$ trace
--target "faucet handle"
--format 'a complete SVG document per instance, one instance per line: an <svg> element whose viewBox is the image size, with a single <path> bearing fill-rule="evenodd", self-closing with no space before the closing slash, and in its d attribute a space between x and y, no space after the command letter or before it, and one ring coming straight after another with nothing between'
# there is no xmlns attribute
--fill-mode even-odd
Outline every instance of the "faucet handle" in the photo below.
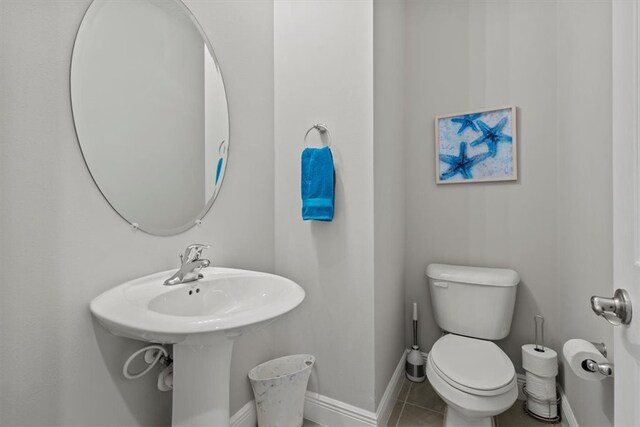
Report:
<svg viewBox="0 0 640 427"><path fill-rule="evenodd" d="M212 246L201 244L192 244L187 247L185 251L184 255L180 255L180 259L183 265L184 264L200 259L200 257L205 249L208 249Z"/></svg>

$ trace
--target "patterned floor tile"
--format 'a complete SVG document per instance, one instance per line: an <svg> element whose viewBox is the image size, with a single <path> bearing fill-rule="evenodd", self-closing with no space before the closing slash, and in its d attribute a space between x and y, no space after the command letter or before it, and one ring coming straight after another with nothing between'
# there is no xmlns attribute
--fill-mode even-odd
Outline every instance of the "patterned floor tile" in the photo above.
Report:
<svg viewBox="0 0 640 427"><path fill-rule="evenodd" d="M412 383L406 401L414 405L437 412L444 413L445 403L436 393L427 379L421 383Z"/></svg>
<svg viewBox="0 0 640 427"><path fill-rule="evenodd" d="M395 404L388 422L386 427L396 427L404 404L405 403L399 400L395 402Z"/></svg>
<svg viewBox="0 0 640 427"><path fill-rule="evenodd" d="M523 401L517 400L513 406L502 414L498 415L498 427L536 427L549 426L549 424L535 419L523 412Z"/></svg>
<svg viewBox="0 0 640 427"><path fill-rule="evenodd" d="M402 411L398 425L404 427L442 427L443 423L443 414L435 412L407 403L406 403Z"/></svg>

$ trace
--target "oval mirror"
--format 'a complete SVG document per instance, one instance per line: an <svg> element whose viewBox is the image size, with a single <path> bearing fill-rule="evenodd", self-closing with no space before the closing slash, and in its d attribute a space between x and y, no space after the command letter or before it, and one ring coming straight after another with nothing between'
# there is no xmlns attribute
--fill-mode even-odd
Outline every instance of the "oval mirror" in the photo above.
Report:
<svg viewBox="0 0 640 427"><path fill-rule="evenodd" d="M94 0L86 12L77 34L72 57L70 82L73 117L82 153L92 177L109 204L127 221L145 232L158 235L171 235L187 230L206 214L218 194L226 168L229 143L229 121L226 94L220 69L211 46L199 24L181 0Z"/></svg>

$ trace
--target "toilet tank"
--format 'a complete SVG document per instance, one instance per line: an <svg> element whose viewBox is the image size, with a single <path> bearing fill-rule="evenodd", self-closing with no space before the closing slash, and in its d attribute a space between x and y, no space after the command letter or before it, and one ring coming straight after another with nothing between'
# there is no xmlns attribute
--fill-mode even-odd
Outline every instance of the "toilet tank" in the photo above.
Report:
<svg viewBox="0 0 640 427"><path fill-rule="evenodd" d="M435 319L440 328L448 332L471 337L490 340L499 340L509 335L514 309L517 286L520 280L518 273L509 269L486 268L439 264L430 264L427 268L426 273L429 283L432 307L434 311Z"/></svg>

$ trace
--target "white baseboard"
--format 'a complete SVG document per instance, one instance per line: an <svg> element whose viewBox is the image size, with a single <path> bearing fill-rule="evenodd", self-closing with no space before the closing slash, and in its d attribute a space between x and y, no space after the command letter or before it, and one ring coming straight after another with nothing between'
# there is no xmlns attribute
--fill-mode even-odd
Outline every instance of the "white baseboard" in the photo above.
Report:
<svg viewBox="0 0 640 427"><path fill-rule="evenodd" d="M340 427L370 427L385 426L389 419L402 385L405 369L406 352L404 352L386 388L376 412L368 411L314 392L305 392L304 417L309 420L325 426ZM257 418L254 399L245 404L242 408L230 418L230 427L255 427L257 423Z"/></svg>
<svg viewBox="0 0 640 427"><path fill-rule="evenodd" d="M571 408L570 404L566 395L562 387L558 383L557 387L560 395L561 401L561 409L562 425L569 427L579 427L577 420Z"/></svg>
<svg viewBox="0 0 640 427"><path fill-rule="evenodd" d="M313 392L306 392L304 408L304 417L316 423L326 426L339 427L339 426L360 427L376 427L376 414L372 412L357 407Z"/></svg>
<svg viewBox="0 0 640 427"><path fill-rule="evenodd" d="M307 392L305 402L304 414L306 418L317 423L325 426L372 427L378 426L383 427L387 424L402 386L405 370L405 365L407 350L402 355L380 401L376 412L367 411L337 400L315 393Z"/></svg>
<svg viewBox="0 0 640 427"><path fill-rule="evenodd" d="M376 416L377 426L384 427L386 426L390 417L402 387L405 370L406 357L408 352L404 351L402 356L387 386L376 411Z"/></svg>
<svg viewBox="0 0 640 427"><path fill-rule="evenodd" d="M387 386L375 413L313 392L307 392L305 397L304 414L305 418L322 425L336 427L381 427L386 426L401 388L405 370L406 351L404 352ZM251 400L246 404L230 418L230 427L255 427L257 423L257 417L255 407L255 402ZM566 395L560 384L557 385L561 400L561 409L562 425L568 427L579 427ZM522 390L525 381L525 375L517 374L518 400L526 399ZM422 353L426 361L428 354Z"/></svg>
<svg viewBox="0 0 640 427"><path fill-rule="evenodd" d="M307 419L324 426L367 427L376 427L377 414L331 398L312 392L306 392L304 407L304 417ZM230 420L230 427L255 427L257 424L257 417L255 405L255 401L251 400L232 416ZM388 419L390 415L390 411L386 418Z"/></svg>
<svg viewBox="0 0 640 427"><path fill-rule="evenodd" d="M230 427L257 427L257 415L255 407L255 402L256 401L252 400L248 402L230 418Z"/></svg>

